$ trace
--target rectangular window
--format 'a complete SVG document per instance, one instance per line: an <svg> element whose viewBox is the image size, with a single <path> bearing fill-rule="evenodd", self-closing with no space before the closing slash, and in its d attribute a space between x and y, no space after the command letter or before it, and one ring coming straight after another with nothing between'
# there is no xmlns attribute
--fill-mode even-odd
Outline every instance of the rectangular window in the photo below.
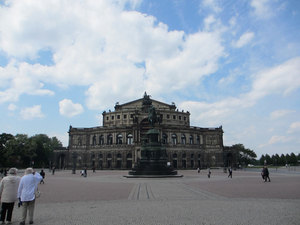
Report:
<svg viewBox="0 0 300 225"><path fill-rule="evenodd" d="M181 116L179 116L179 120L181 120Z"/></svg>
<svg viewBox="0 0 300 225"><path fill-rule="evenodd" d="M120 115L117 115L117 119L120 119Z"/></svg>
<svg viewBox="0 0 300 225"><path fill-rule="evenodd" d="M171 118L170 117L170 115L167 115L167 119Z"/></svg>
<svg viewBox="0 0 300 225"><path fill-rule="evenodd" d="M109 117L107 115L106 119L109 120Z"/></svg>
<svg viewBox="0 0 300 225"><path fill-rule="evenodd" d="M111 119L114 120L114 116L111 116Z"/></svg>
<svg viewBox="0 0 300 225"><path fill-rule="evenodd" d="M175 120L176 119L176 115L173 115L173 119Z"/></svg>
<svg viewBox="0 0 300 225"><path fill-rule="evenodd" d="M133 118L134 116L134 114L131 114L130 117Z"/></svg>
<svg viewBox="0 0 300 225"><path fill-rule="evenodd" d="M186 117L184 117L184 121L186 121Z"/></svg>
<svg viewBox="0 0 300 225"><path fill-rule="evenodd" d="M123 118L126 119L127 119L127 115L123 115Z"/></svg>

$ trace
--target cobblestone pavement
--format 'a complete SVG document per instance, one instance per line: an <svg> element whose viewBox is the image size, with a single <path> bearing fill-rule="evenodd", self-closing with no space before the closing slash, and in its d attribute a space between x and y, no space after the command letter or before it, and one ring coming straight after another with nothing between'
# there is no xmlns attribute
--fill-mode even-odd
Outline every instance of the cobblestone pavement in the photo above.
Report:
<svg viewBox="0 0 300 225"><path fill-rule="evenodd" d="M286 225L300 225L300 174L278 173L271 173L271 182L263 183L259 171L233 171L233 178L227 178L227 175L220 170L213 170L211 178L207 179L207 174L204 170L199 174L195 171L178 171L185 176L181 178L163 178L159 179L133 178L124 178L128 171L97 171L93 173L89 170L87 178L81 177L78 172L72 175L70 171L58 171L53 175L46 173L45 183L38 186L42 193L41 197L37 199L34 220L34 224L45 225L59 225L70 224L79 225L83 224L136 225L211 225L219 224L234 225L259 225L263 224ZM13 224L18 225L21 210L15 206L13 214Z"/></svg>

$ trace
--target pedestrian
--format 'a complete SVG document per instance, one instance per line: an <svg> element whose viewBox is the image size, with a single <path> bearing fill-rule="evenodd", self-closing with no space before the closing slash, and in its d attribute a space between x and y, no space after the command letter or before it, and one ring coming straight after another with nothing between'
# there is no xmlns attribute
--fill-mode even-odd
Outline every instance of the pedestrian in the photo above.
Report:
<svg viewBox="0 0 300 225"><path fill-rule="evenodd" d="M87 177L87 168L85 166L84 171L84 177Z"/></svg>
<svg viewBox="0 0 300 225"><path fill-rule="evenodd" d="M198 166L197 170L199 174L200 172L200 168Z"/></svg>
<svg viewBox="0 0 300 225"><path fill-rule="evenodd" d="M40 174L42 177L43 178L40 182L40 184L43 183L44 185L45 181L44 183L45 175L45 173L43 169L42 169L40 173Z"/></svg>
<svg viewBox="0 0 300 225"><path fill-rule="evenodd" d="M33 224L33 220L35 203L35 198L36 198L35 194L37 190L38 183L42 180L42 176L38 173L33 170L33 168L27 168L25 171L25 175L21 178L20 183L18 189L19 206L22 206L21 219L20 225L25 225L25 223L27 215L27 211L28 211L29 219L29 224Z"/></svg>
<svg viewBox="0 0 300 225"><path fill-rule="evenodd" d="M19 183L21 178L17 175L17 169L15 168L10 168L8 172L8 176L4 177L1 181L0 184L0 190L1 210L1 221L3 225L5 222L5 216L6 218L7 224L11 224L12 214L14 206L14 204L17 199L17 195Z"/></svg>
<svg viewBox="0 0 300 225"><path fill-rule="evenodd" d="M53 166L52 169L52 175L56 174L55 173L55 166Z"/></svg>
<svg viewBox="0 0 300 225"><path fill-rule="evenodd" d="M7 169L5 167L4 172L4 177L8 176L7 175Z"/></svg>
<svg viewBox="0 0 300 225"><path fill-rule="evenodd" d="M211 176L211 171L209 167L208 169L208 178L212 177Z"/></svg>
<svg viewBox="0 0 300 225"><path fill-rule="evenodd" d="M267 180L270 182L269 172L267 166L264 166L263 170L262 174L263 172L263 176L264 182L267 182Z"/></svg>
<svg viewBox="0 0 300 225"><path fill-rule="evenodd" d="M228 169L229 173L228 178L231 177L232 179L232 168L231 167Z"/></svg>

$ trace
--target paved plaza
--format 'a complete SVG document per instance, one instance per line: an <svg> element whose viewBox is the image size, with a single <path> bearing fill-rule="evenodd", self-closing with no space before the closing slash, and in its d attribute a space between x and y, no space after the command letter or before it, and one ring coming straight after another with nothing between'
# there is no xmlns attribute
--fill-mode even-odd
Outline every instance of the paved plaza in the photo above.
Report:
<svg viewBox="0 0 300 225"><path fill-rule="evenodd" d="M221 170L212 170L212 176L208 180L207 171L203 170L199 174L195 170L177 171L185 177L181 178L123 178L129 171L88 171L88 178L81 177L79 171L74 175L68 169L64 171L58 171L53 175L46 173L45 183L38 186L42 193L41 197L37 199L34 220L35 224L42 225L82 225L86 224L121 225L213 225L217 224L236 225L260 224L300 225L300 172L294 171L279 170L276 172L271 170L270 176L271 182L263 182L259 171L233 171L233 178L228 178L226 173ZM13 224L18 224L21 210L15 206L13 217Z"/></svg>

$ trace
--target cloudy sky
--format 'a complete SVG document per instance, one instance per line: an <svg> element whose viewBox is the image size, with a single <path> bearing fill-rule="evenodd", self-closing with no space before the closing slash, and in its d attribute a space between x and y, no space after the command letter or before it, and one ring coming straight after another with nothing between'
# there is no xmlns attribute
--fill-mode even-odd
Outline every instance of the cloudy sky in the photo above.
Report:
<svg viewBox="0 0 300 225"><path fill-rule="evenodd" d="M154 99L168 103L174 102L179 109L191 112L191 125L203 127L217 127L222 125L224 130L224 145L240 143L253 150L258 154L300 153L300 1L296 0L160 0L105 0L101 1L87 0L51 0L47 1L35 0L0 0L0 131L13 134L22 133L30 135L41 133L57 137L67 146L69 125L76 127L94 127L102 124L102 111L113 109L116 102L122 104L142 97L145 90Z"/></svg>

